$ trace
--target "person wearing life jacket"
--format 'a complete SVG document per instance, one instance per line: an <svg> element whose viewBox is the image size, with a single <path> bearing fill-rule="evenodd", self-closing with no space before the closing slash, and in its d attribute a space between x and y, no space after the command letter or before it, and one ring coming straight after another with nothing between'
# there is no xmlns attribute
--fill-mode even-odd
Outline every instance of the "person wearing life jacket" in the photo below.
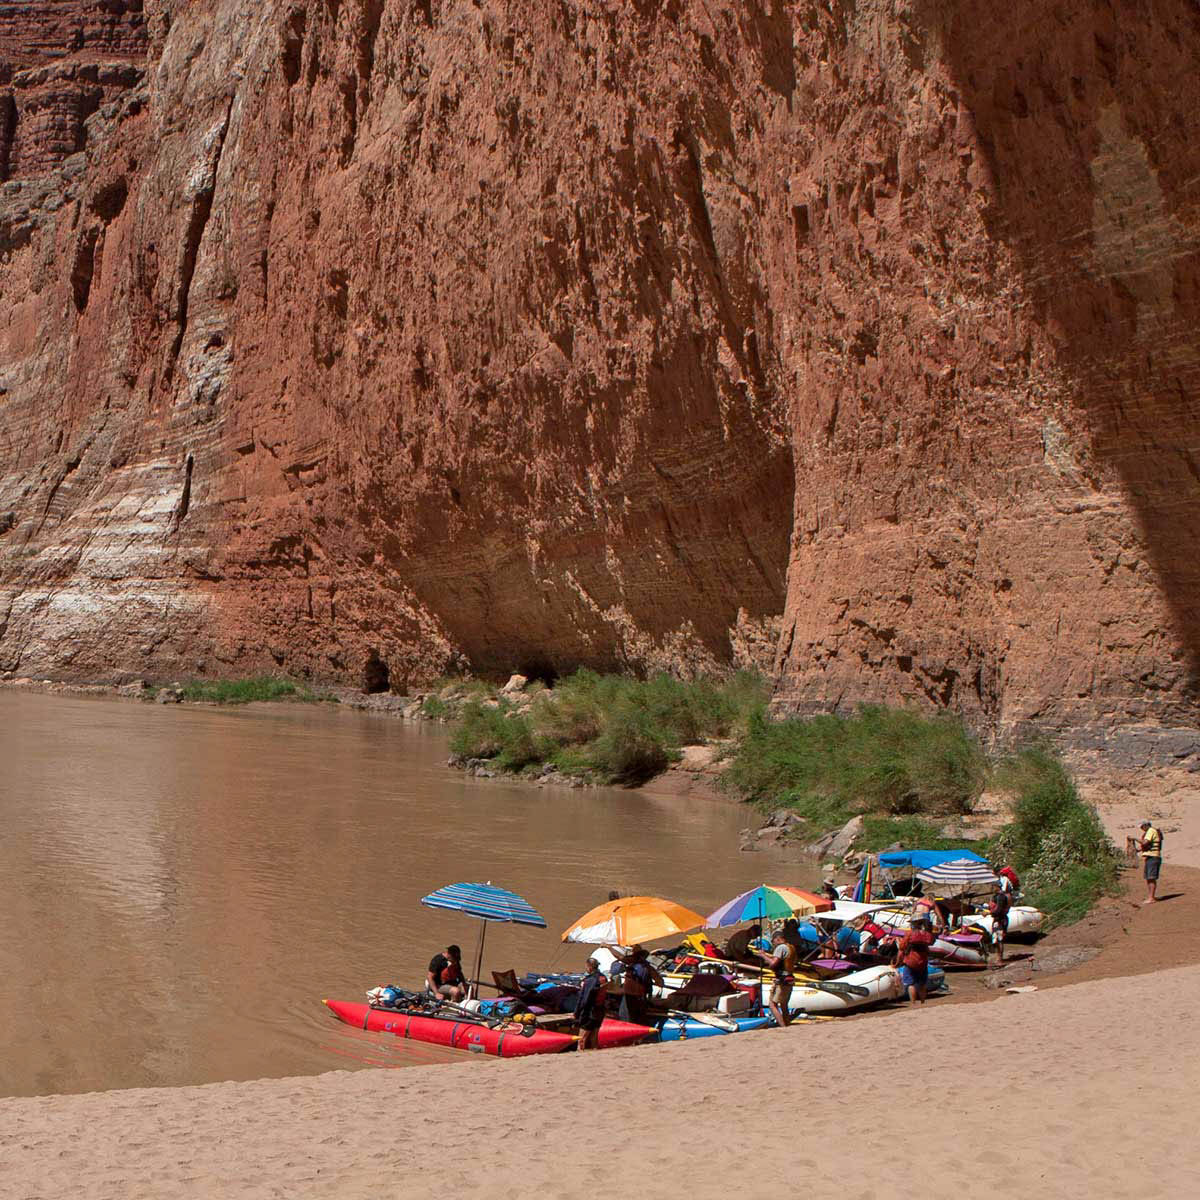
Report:
<svg viewBox="0 0 1200 1200"><path fill-rule="evenodd" d="M598 961L594 958L588 958L586 965L586 972L575 1007L575 1015L578 1032L578 1051L598 1049L598 1033L605 1017L607 998L607 980L601 971Z"/></svg>
<svg viewBox="0 0 1200 1200"><path fill-rule="evenodd" d="M1143 862L1143 873L1147 888L1147 898L1145 904L1151 904L1157 901L1156 891L1162 862L1163 832L1149 821L1145 820L1141 823L1140 830L1139 853Z"/></svg>
<svg viewBox="0 0 1200 1200"><path fill-rule="evenodd" d="M922 915L912 917L909 930L897 947L894 965L899 968L900 978L906 989L911 1002L924 1003L926 998L929 950L934 940L928 916Z"/></svg>
<svg viewBox="0 0 1200 1200"><path fill-rule="evenodd" d="M634 944L626 955L613 950L614 958L625 966L619 1015L621 1020L635 1024L647 1024L649 999L655 985L663 987L662 976L649 961L648 953L642 946Z"/></svg>
<svg viewBox="0 0 1200 1200"><path fill-rule="evenodd" d="M1004 964L1004 946L1007 933L1011 900L1008 892L1000 888L994 894L988 906L988 911L992 919L992 939L997 955L997 966Z"/></svg>
<svg viewBox="0 0 1200 1200"><path fill-rule="evenodd" d="M752 951L776 975L769 997L769 1009L777 1024L785 1028L790 1022L790 999L794 984L793 968L796 960L796 952L792 945L778 937L771 951L756 950Z"/></svg>
<svg viewBox="0 0 1200 1200"><path fill-rule="evenodd" d="M460 1002L467 997L466 983L461 962L461 948L451 943L445 950L434 955L427 970L426 989L432 994L454 1002Z"/></svg>

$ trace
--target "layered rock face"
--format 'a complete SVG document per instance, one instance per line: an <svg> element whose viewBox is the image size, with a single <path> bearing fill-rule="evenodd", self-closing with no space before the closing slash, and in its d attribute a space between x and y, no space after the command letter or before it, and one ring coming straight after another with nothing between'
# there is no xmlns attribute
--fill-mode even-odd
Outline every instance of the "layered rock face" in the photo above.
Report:
<svg viewBox="0 0 1200 1200"><path fill-rule="evenodd" d="M985 23L967 0L866 0L829 4L450 0L200 0L136 4L62 0L0 17L0 672L91 676L266 670L353 681L376 646L397 688L455 666L539 674L577 666L701 670L752 658L775 670L781 708L807 710L878 698L952 706L991 732L1050 726L1082 739L1114 720L1176 729L1196 716L1197 230L1192 70L1200 29L1187 4L1145 3L1119 23L1109 8L1017 0ZM76 101L34 102L70 81Z"/></svg>

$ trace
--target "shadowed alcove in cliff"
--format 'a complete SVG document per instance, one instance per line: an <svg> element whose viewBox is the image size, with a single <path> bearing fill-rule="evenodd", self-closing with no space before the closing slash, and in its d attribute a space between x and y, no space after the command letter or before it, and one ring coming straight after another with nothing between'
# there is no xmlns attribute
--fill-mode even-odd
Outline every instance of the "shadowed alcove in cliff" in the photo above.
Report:
<svg viewBox="0 0 1200 1200"><path fill-rule="evenodd" d="M992 182L984 220L1017 262L1046 340L1044 349L1063 376L1078 426L1046 437L1061 442L1067 469L1078 473L1081 505L1104 478L1116 477L1137 523L1143 548L1173 619L1174 639L1187 661L1164 662L1169 647L1147 648L1159 660L1147 688L1171 687L1193 700L1200 689L1200 227L1200 157L1191 116L1200 98L1194 66L1200 53L1200 10L1171 0L1150 0L1135 6L1016 3L987 12L967 0L924 0L920 15L969 112Z"/></svg>

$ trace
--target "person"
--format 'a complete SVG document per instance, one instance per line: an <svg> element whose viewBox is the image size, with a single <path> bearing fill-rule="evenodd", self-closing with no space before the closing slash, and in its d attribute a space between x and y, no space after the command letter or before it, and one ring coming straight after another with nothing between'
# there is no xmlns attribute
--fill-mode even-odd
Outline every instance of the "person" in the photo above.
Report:
<svg viewBox="0 0 1200 1200"><path fill-rule="evenodd" d="M1143 903L1147 905L1157 902L1156 892L1161 868L1163 840L1163 832L1146 819L1140 825L1139 853L1143 863L1143 873L1147 888L1147 898Z"/></svg>
<svg viewBox="0 0 1200 1200"><path fill-rule="evenodd" d="M915 901L912 908L912 919L915 920L920 917L926 919L932 926L938 915L936 899L921 894Z"/></svg>
<svg viewBox="0 0 1200 1200"><path fill-rule="evenodd" d="M825 878L822 882L822 889L821 894L826 898L833 902L838 902L841 898L833 878Z"/></svg>
<svg viewBox="0 0 1200 1200"><path fill-rule="evenodd" d="M625 956L613 950L614 958L625 965L623 984L619 1015L621 1020L640 1025L647 1024L649 999L653 986L663 987L662 976L650 962L648 953L642 946L635 944Z"/></svg>
<svg viewBox="0 0 1200 1200"><path fill-rule="evenodd" d="M794 963L799 963L815 949L814 945L803 938L801 934L798 920L794 917L785 919L778 937L789 944L795 952Z"/></svg>
<svg viewBox="0 0 1200 1200"><path fill-rule="evenodd" d="M1014 898L1018 894L1020 887L1019 877L1011 865L1004 865L998 872L1000 883L1000 888Z"/></svg>
<svg viewBox="0 0 1200 1200"><path fill-rule="evenodd" d="M925 916L913 917L908 932L898 945L894 965L899 967L901 979L908 991L910 1001L924 1003L926 996L929 950L933 940L929 919Z"/></svg>
<svg viewBox="0 0 1200 1200"><path fill-rule="evenodd" d="M467 992L461 961L461 948L451 943L443 952L436 953L431 960L427 971L426 988L430 993L455 1002L460 1002L466 998Z"/></svg>
<svg viewBox="0 0 1200 1200"><path fill-rule="evenodd" d="M1007 933L1011 900L1008 892L1001 888L996 891L988 905L988 911L992 918L992 940L997 953L997 967L1004 964L1004 947Z"/></svg>
<svg viewBox="0 0 1200 1200"><path fill-rule="evenodd" d="M576 1005L575 1014L578 1031L578 1047L580 1051L598 1048L598 1034L604 1019L607 999L607 981L600 968L598 961L594 958L588 958L586 965L586 972Z"/></svg>
<svg viewBox="0 0 1200 1200"><path fill-rule="evenodd" d="M835 930L832 930L822 942L822 949L826 950L836 958L844 958L859 951L861 943L859 932L854 923L844 923Z"/></svg>
<svg viewBox="0 0 1200 1200"><path fill-rule="evenodd" d="M771 951L755 950L754 953L775 973L775 980L769 996L769 1009L777 1024L785 1028L790 1022L789 1004L794 982L792 971L796 953L793 947L780 937Z"/></svg>
<svg viewBox="0 0 1200 1200"><path fill-rule="evenodd" d="M897 940L893 931L870 920L869 915L864 915L859 921L859 953L864 955L877 954L883 958L896 947Z"/></svg>
<svg viewBox="0 0 1200 1200"><path fill-rule="evenodd" d="M762 935L762 924L755 923L735 933L725 942L723 952L725 960L737 963L753 963L757 965L754 957L750 951L750 943Z"/></svg>

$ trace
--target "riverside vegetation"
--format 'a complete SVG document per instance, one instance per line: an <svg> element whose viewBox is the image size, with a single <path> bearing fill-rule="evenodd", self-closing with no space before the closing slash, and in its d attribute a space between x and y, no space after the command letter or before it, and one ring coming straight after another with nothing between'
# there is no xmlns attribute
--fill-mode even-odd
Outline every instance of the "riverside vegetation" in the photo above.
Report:
<svg viewBox="0 0 1200 1200"><path fill-rule="evenodd" d="M1012 863L1024 879L1026 896L1056 925L1080 918L1117 881L1117 856L1093 808L1081 801L1067 768L1049 748L1037 746L992 759L958 718L868 704L851 715L828 714L774 721L768 718L766 681L747 671L723 680L684 681L663 674L640 680L582 670L517 702L477 683L452 732L451 747L459 761L483 760L498 771L535 776L551 770L597 783L637 785L666 769L689 743L717 742L727 759L719 785L744 801L797 814L801 835L824 833L859 815L864 820L855 851L872 852L895 843L937 849L962 845L962 836L945 833L945 820L970 815L986 787L1003 794L1011 806L1011 821L994 834L975 843L991 856Z"/></svg>

